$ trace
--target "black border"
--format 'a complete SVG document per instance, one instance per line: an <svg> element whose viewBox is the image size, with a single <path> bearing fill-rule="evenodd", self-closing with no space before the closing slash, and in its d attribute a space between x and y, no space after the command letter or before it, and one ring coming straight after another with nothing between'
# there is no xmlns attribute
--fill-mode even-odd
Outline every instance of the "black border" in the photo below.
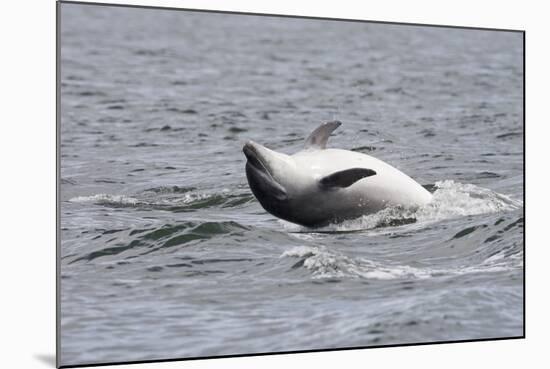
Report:
<svg viewBox="0 0 550 369"><path fill-rule="evenodd" d="M114 4L99 2L87 2L67 0L56 0L56 37L55 41L56 49L55 71L56 87L56 174L56 310L56 368L65 368L96 367L101 366L158 363L184 361L262 356L356 350L382 348L418 346L476 342L500 341L526 338L526 232L526 137L525 133L526 101L525 97L526 87L526 30L448 25L426 24L370 20L320 17L316 16L290 15L199 9L181 8L145 5L121 4ZM83 5L179 11L224 14L262 16L316 20L354 22L384 24L404 26L415 26L503 32L515 32L523 34L523 154L523 217L524 221L523 240L524 249L523 264L523 331L521 336L425 342L334 348L288 351L266 352L211 356L129 361L66 365L60 365L61 352L60 319L61 294L60 289L60 274L61 266L60 262L61 248L60 215L60 184L61 174L60 155L61 111L60 107L61 45L60 39L61 19L60 9L62 4L74 4Z"/></svg>

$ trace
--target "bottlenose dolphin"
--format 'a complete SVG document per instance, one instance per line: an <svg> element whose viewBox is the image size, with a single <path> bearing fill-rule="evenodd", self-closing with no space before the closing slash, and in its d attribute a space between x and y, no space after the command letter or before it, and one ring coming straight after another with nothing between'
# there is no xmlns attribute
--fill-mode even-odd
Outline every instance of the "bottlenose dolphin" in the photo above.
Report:
<svg viewBox="0 0 550 369"><path fill-rule="evenodd" d="M428 191L410 177L388 164L369 155L346 150L326 148L327 141L331 133L342 124L338 121L331 121L323 124L313 131L306 140L304 149L292 155L288 155L274 151L252 141L247 141L242 149L247 159L246 174L252 192L266 211L284 220L308 227L319 227L368 214L374 213L390 206L417 207L427 204L433 197Z"/></svg>

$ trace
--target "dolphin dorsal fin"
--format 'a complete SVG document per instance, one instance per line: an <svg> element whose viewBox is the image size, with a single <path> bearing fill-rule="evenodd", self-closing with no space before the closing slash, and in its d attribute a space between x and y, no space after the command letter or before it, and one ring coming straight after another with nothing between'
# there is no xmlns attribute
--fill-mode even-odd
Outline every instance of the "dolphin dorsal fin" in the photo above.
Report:
<svg viewBox="0 0 550 369"><path fill-rule="evenodd" d="M306 140L304 149L309 150L316 149L321 150L326 148L326 144L328 139L332 132L342 124L340 121L331 121L322 124L318 127L310 134Z"/></svg>
<svg viewBox="0 0 550 369"><path fill-rule="evenodd" d="M354 183L364 178L376 175L376 172L373 170L365 168L353 168L333 173L323 178L319 181L321 188L325 189L329 189L346 188L350 186Z"/></svg>

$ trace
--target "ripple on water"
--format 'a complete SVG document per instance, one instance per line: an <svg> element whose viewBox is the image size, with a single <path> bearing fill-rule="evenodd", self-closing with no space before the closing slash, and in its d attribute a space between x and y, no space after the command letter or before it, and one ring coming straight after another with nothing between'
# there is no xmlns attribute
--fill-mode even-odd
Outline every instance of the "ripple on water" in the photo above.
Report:
<svg viewBox="0 0 550 369"><path fill-rule="evenodd" d="M111 256L129 259L151 254L169 248L191 244L210 239L237 232L241 232L249 228L236 222L228 221L230 222L183 222L175 224L165 224L158 227L151 227L139 229L125 230L116 230L104 231L101 236L118 232L119 236L104 243L108 244L113 243L113 246L102 247L91 252L86 252L84 255L75 257L69 262L71 264L82 261L89 262L96 259Z"/></svg>
<svg viewBox="0 0 550 369"><path fill-rule="evenodd" d="M87 196L79 196L71 198L69 202L75 203L100 205L114 208L127 207L149 210L153 209L170 211L175 213L195 211L203 209L215 207L226 208L234 208L252 202L255 198L248 192L237 191L233 192L227 191L207 193L208 192L199 192L193 187L163 186L148 189L140 193L134 195L98 194Z"/></svg>

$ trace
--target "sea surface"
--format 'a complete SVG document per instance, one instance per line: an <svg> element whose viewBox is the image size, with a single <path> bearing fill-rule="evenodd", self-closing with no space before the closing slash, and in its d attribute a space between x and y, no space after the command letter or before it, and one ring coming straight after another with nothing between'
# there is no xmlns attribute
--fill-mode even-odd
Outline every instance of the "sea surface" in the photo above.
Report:
<svg viewBox="0 0 550 369"><path fill-rule="evenodd" d="M61 361L63 365L243 354L521 336L523 332L524 185L523 166L523 41L521 33L208 13L62 4L60 28L60 161L60 293ZM344 122L329 140L329 146L357 151L377 157L405 172L433 193L433 201L421 209L393 209L319 229L309 229L279 220L262 209L247 185L242 145L248 138L289 155L300 150L308 134L321 123L334 118Z"/></svg>

